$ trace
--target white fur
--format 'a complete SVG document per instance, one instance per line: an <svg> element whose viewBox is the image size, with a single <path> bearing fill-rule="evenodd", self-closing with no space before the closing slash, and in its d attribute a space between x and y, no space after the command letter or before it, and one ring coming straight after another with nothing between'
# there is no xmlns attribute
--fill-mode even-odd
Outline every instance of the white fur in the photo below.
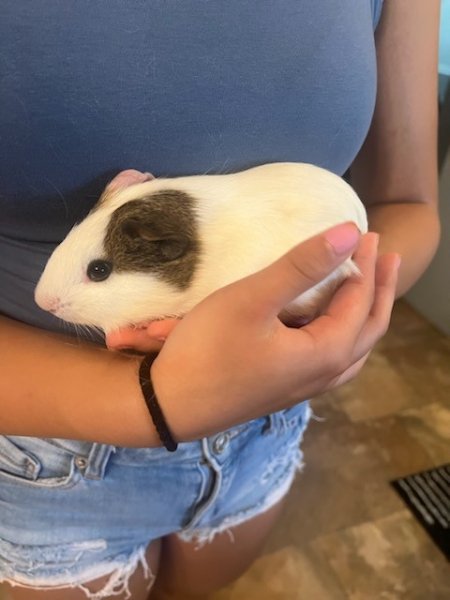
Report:
<svg viewBox="0 0 450 600"><path fill-rule="evenodd" d="M367 231L367 220L364 207L351 187L336 175L312 165L297 163L273 163L230 175L208 175L153 180L123 189L105 198L104 202L81 223L74 228L51 256L36 289L35 297L38 304L47 310L55 297L61 299L61 307L55 312L60 318L77 323L98 326L107 331L132 323L138 323L171 315L183 315L211 292L266 266L300 242L331 226L346 221L354 221L363 233ZM188 289L182 292L149 273L113 273L105 282L92 282L86 279L86 268L91 260L102 257L103 238L112 212L126 202L144 197L163 189L174 189L188 193L195 199L201 249L201 262ZM328 278L289 305L288 312L310 318L321 308L332 290L342 279L358 271L350 258Z"/></svg>

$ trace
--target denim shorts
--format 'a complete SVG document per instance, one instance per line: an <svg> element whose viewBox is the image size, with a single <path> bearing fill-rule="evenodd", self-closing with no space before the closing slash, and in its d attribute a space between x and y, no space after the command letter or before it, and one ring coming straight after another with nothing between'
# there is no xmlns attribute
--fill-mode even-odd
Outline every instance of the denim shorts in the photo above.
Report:
<svg viewBox="0 0 450 600"><path fill-rule="evenodd" d="M152 540L175 533L185 540L203 544L213 539L215 534L229 529L269 509L286 494L303 460L299 445L310 416L309 404L305 402L290 409L252 421L196 442L181 443L175 453L168 453L164 448L148 449L123 448L87 442L10 436L0 436L0 582L42 589L76 587L85 591L86 597L97 600L109 595L128 591L128 578L140 563L151 585L153 577L145 560L145 549ZM104 575L110 575L104 589L92 594L83 584Z"/></svg>

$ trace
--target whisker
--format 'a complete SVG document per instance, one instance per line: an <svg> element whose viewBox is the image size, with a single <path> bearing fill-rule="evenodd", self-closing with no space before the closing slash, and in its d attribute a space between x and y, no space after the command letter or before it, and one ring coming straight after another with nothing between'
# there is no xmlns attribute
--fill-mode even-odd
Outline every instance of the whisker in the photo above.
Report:
<svg viewBox="0 0 450 600"><path fill-rule="evenodd" d="M65 214L66 220L69 216L69 210L68 205L61 191L55 186L53 182L46 177L43 178L53 187L53 188L61 199L62 202L65 210Z"/></svg>
<svg viewBox="0 0 450 600"><path fill-rule="evenodd" d="M95 337L94 337L93 333L88 325L81 325L83 333L84 331L85 337L85 338L91 341L95 341Z"/></svg>
<svg viewBox="0 0 450 600"><path fill-rule="evenodd" d="M217 169L215 169L213 174L218 175L225 175L230 173L230 170L226 168L228 164L229 164L231 159L227 157L224 161L221 168ZM203 172L202 171L202 175L209 175L213 170L213 166L207 170Z"/></svg>
<svg viewBox="0 0 450 600"><path fill-rule="evenodd" d="M77 341L79 341L80 340L79 335L78 329L76 324L73 324L73 329L74 329Z"/></svg>
<svg viewBox="0 0 450 600"><path fill-rule="evenodd" d="M104 332L101 327L97 326L91 326L91 328L99 337L103 338L104 336Z"/></svg>

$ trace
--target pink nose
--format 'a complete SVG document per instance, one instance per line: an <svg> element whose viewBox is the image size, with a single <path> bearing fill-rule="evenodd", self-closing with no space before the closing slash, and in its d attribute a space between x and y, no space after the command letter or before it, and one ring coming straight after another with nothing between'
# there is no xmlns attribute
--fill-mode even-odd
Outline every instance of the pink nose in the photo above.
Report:
<svg viewBox="0 0 450 600"><path fill-rule="evenodd" d="M48 296L44 297L40 297L38 302L39 306L44 310L48 311L54 314L60 310L62 306L61 299L58 297L53 297Z"/></svg>

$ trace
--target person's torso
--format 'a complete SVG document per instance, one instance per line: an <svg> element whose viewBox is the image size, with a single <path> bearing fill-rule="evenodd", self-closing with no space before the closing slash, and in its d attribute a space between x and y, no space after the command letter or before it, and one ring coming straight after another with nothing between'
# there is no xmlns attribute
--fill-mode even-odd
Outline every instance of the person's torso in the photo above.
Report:
<svg viewBox="0 0 450 600"><path fill-rule="evenodd" d="M135 168L161 176L232 172L262 163L283 161L310 162L342 174L352 162L366 136L374 108L376 89L376 64L373 32L382 0L284 0L228 0L141 1L129 3L119 1L63 0L42 3L5 1L0 24L0 134L2 153L0 164L0 312L42 327L58 328L56 322L33 305L33 288L52 248L95 203L106 182L122 169Z"/></svg>

